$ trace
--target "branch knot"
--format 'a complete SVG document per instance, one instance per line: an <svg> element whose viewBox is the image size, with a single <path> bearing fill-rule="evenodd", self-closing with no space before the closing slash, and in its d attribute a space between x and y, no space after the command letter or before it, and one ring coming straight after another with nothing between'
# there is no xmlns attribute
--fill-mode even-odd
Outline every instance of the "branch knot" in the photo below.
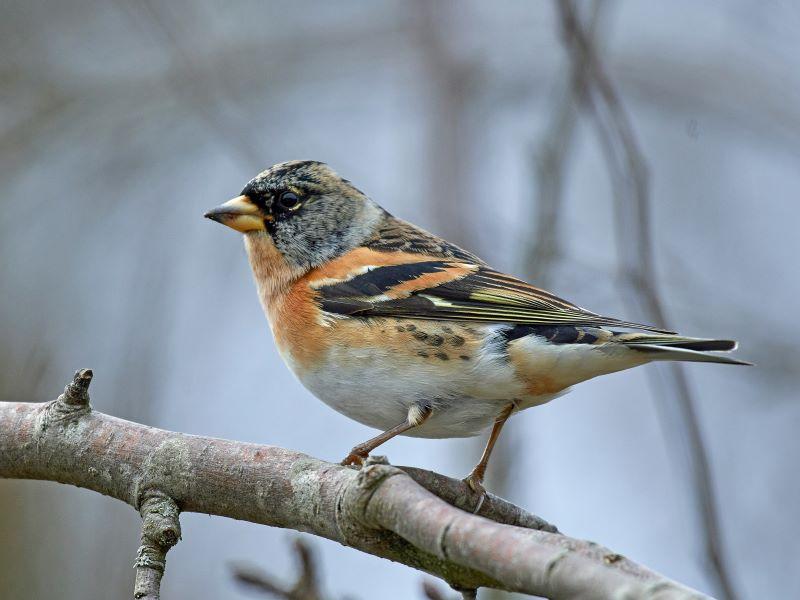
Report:
<svg viewBox="0 0 800 600"><path fill-rule="evenodd" d="M93 371L90 369L80 369L74 374L73 381L67 384L63 394L59 396L58 400L66 404L73 406L89 407L89 398L88 389L93 377Z"/></svg>
<svg viewBox="0 0 800 600"><path fill-rule="evenodd" d="M336 517L337 525L346 543L350 545L350 538L357 539L364 536L364 528L378 531L383 527L373 519L369 517L368 506L375 492L385 480L396 475L406 475L403 471L396 467L380 463L378 464L368 464L362 467L355 478L351 480L341 491L336 510Z"/></svg>
<svg viewBox="0 0 800 600"><path fill-rule="evenodd" d="M66 385L62 394L55 400L45 404L42 410L39 427L42 433L53 423L67 423L75 420L91 412L88 389L93 377L92 369L81 369L76 371L71 382Z"/></svg>

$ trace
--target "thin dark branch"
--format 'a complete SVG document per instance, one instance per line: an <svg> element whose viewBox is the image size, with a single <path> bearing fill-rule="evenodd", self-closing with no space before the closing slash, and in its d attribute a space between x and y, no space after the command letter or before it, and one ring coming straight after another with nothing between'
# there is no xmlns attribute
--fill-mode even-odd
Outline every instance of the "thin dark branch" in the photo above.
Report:
<svg viewBox="0 0 800 600"><path fill-rule="evenodd" d="M452 596L449 595L441 590L434 582L425 580L422 584L422 590L425 598L429 600L451 600ZM460 593L462 600L475 600L477 597L477 590L462 590Z"/></svg>
<svg viewBox="0 0 800 600"><path fill-rule="evenodd" d="M552 284L553 271L563 251L561 247L560 224L564 199L564 183L576 136L580 105L586 89L587 67L584 61L572 61L570 67L570 78L561 86L552 104L553 112L533 154L534 185L535 229L528 237L527 250L525 254L527 276L542 288ZM596 0L590 5L587 27L587 35L594 36L602 11L609 3Z"/></svg>
<svg viewBox="0 0 800 600"><path fill-rule="evenodd" d="M424 111L427 115L426 136L422 157L429 185L428 193L435 201L429 203L439 231L446 238L466 247L473 245L476 237L467 216L470 212L469 168L470 150L474 144L471 138L475 125L469 120L469 111L474 100L479 74L478 65L454 55L447 44L452 23L459 13L454 4L424 0L416 0L408 4L414 24L415 44L419 50L428 105Z"/></svg>
<svg viewBox="0 0 800 600"><path fill-rule="evenodd" d="M637 318L664 326L667 320L658 294L655 276L656 269L651 231L648 169L629 118L589 36L582 25L572 2L568 0L556 0L564 41L574 63L587 68L589 86L583 92L584 103L595 127L607 161L615 197L615 217L620 275L629 293L624 294L625 300L631 303ZM696 511L703 536L709 576L713 579L721 597L734 600L738 597L723 558L722 535L709 460L696 413L689 383L682 365L671 362L667 367L671 377L652 386L658 394L667 382L670 398L661 401L662 425L672 435L684 439L689 451L687 463Z"/></svg>
<svg viewBox="0 0 800 600"><path fill-rule="evenodd" d="M233 103L233 99L226 93L224 86L212 89L206 80L199 75L200 67L197 60L184 44L179 31L180 19L170 12L170 5L145 0L131 3L123 1L121 5L125 10L139 14L150 27L150 31L161 39L165 49L179 67L176 71L177 76L169 83L178 94L187 107L191 110L205 123L209 130L228 146L251 172L263 168L263 154L256 141L248 130L225 118L218 108L223 102Z"/></svg>
<svg viewBox="0 0 800 600"><path fill-rule="evenodd" d="M317 564L310 546L301 539L294 540L293 546L299 566L299 572L295 583L291 587L281 584L265 573L247 567L234 567L234 577L239 582L273 597L289 600L325 600L320 588Z"/></svg>

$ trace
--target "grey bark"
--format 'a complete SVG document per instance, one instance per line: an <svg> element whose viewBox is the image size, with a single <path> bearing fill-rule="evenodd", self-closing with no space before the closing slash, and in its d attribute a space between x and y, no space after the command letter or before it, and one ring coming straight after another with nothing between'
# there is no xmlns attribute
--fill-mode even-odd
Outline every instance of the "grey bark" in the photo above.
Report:
<svg viewBox="0 0 800 600"><path fill-rule="evenodd" d="M600 598L682 599L706 597L596 544L561 535L545 521L491 495L476 516L445 501L470 495L464 484L434 473L373 463L358 471L281 448L170 432L118 419L91 410L87 391L92 371L78 371L59 399L44 404L0 402L0 477L57 481L89 489L126 502L141 512L143 519L142 545L137 562L137 597L157 597L166 552L179 538L178 511L212 514L314 534L434 574L458 589L494 588L559 599L587 599Z"/></svg>

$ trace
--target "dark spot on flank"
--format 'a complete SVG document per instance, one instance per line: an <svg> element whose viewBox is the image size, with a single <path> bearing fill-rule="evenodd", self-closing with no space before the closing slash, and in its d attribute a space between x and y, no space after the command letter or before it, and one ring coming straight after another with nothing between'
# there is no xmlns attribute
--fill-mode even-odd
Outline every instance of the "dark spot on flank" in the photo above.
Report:
<svg viewBox="0 0 800 600"><path fill-rule="evenodd" d="M444 338L442 336L438 335L433 335L429 337L428 343L432 346L440 346L444 342Z"/></svg>
<svg viewBox="0 0 800 600"><path fill-rule="evenodd" d="M466 355L460 355L459 358L466 361L470 360L470 357Z"/></svg>
<svg viewBox="0 0 800 600"><path fill-rule="evenodd" d="M596 335L586 332L584 332L582 337L580 338L579 342L581 343L592 344L596 342L598 338Z"/></svg>
<svg viewBox="0 0 800 600"><path fill-rule="evenodd" d="M424 332L420 331L415 331L412 336L418 340L423 341L427 339L429 335Z"/></svg>
<svg viewBox="0 0 800 600"><path fill-rule="evenodd" d="M443 332L451 334L453 333L453 331L450 327L446 326L443 326L442 329Z"/></svg>
<svg viewBox="0 0 800 600"><path fill-rule="evenodd" d="M459 347L463 345L465 343L465 339L463 337L456 335L454 335L448 339L448 341L451 345L455 347Z"/></svg>
<svg viewBox="0 0 800 600"><path fill-rule="evenodd" d="M412 332L416 330L416 326L412 324L408 324L406 327L407 332L408 331L412 331Z"/></svg>
<svg viewBox="0 0 800 600"><path fill-rule="evenodd" d="M440 351L435 353L435 356L441 360L445 361L449 360L449 356L445 353Z"/></svg>
<svg viewBox="0 0 800 600"><path fill-rule="evenodd" d="M396 330L399 332L403 332L406 331L406 328L402 326L396 326Z"/></svg>
<svg viewBox="0 0 800 600"><path fill-rule="evenodd" d="M424 358L428 358L429 356L430 355L426 352L424 351L420 351L416 354L419 356Z"/></svg>

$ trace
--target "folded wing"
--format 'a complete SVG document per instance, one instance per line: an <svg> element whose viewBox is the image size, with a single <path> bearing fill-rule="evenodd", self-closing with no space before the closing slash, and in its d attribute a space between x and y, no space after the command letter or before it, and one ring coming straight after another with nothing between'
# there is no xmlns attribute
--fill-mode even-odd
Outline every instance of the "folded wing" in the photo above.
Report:
<svg viewBox="0 0 800 600"><path fill-rule="evenodd" d="M542 325L614 326L666 333L673 333L656 327L629 322L593 313L514 277L497 272L483 264L409 254L409 263L375 267L342 280L332 281L328 279L312 285L317 291L323 310L329 313L368 317L388 317Z"/></svg>

